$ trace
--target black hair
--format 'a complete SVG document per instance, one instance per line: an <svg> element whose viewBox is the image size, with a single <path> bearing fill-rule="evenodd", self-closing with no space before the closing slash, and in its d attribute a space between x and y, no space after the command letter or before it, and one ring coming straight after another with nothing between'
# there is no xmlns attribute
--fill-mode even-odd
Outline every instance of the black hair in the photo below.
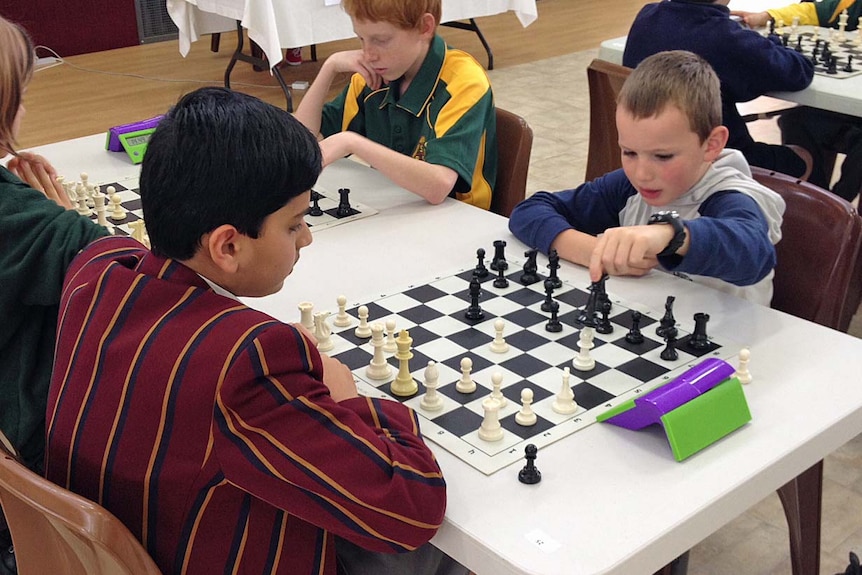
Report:
<svg viewBox="0 0 862 575"><path fill-rule="evenodd" d="M201 245L203 235L224 224L233 225L241 234L257 239L265 218L311 187L316 181L322 169L322 154L315 136L289 113L254 97L222 88L201 88L186 95L165 115L148 142L140 178L140 191L144 218L153 253L182 261L192 258Z"/></svg>

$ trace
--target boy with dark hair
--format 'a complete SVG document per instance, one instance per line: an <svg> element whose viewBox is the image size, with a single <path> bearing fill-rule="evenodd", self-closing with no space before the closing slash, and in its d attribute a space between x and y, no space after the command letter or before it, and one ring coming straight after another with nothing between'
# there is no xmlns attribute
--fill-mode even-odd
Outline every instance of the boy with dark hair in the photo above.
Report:
<svg viewBox="0 0 862 575"><path fill-rule="evenodd" d="M775 255L774 244L779 241L784 202L779 195L754 181L740 152L726 149L727 128L721 125L721 108L718 78L705 60L690 52L670 50L645 59L628 77L618 97L616 118L623 168L567 191L557 193L539 192L522 202L512 213L508 227L520 240L546 253L553 248L565 259L589 267L592 280L598 280L604 272L614 275L642 275L657 266L728 292L767 305L771 299Z"/></svg>
<svg viewBox="0 0 862 575"><path fill-rule="evenodd" d="M810 154L796 148L754 141L736 106L740 102L746 102L772 91L798 91L808 86L813 78L813 66L807 57L740 25L729 17L728 0L668 0L644 5L629 30L622 65L633 68L649 55L668 50L686 50L698 54L710 64L721 81L722 121L729 131L727 146L741 151L750 165L778 171L796 177L803 177L809 172Z"/></svg>
<svg viewBox="0 0 862 575"><path fill-rule="evenodd" d="M359 397L349 368L317 351L310 334L243 305L236 296L262 296L278 291L312 237L304 221L310 189L321 169L321 154L314 136L288 113L251 97L218 88L204 88L184 96L163 120L150 140L141 175L141 196L153 252L129 238L107 238L93 243L72 262L64 288L48 414L47 478L109 508L136 534L164 573L269 573L336 575L335 535L372 551L400 554L425 544L441 524L445 506L445 485L435 458L420 437L416 414L398 402Z"/></svg>
<svg viewBox="0 0 862 575"><path fill-rule="evenodd" d="M435 204L450 196L485 209L489 209L497 170L496 116L490 83L484 70L469 54L449 48L436 32L441 16L441 0L342 0L342 6L351 18L362 49L333 54L323 63L317 77L297 108L296 117L314 133L320 135L325 165L352 153L372 165L395 183ZM343 72L353 73L349 85L333 101L323 104L336 75Z"/></svg>

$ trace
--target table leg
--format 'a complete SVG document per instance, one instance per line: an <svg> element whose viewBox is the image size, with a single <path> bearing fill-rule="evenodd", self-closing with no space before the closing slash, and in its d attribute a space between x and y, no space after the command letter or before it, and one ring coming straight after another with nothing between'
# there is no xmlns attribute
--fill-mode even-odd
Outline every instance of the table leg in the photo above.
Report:
<svg viewBox="0 0 862 575"><path fill-rule="evenodd" d="M464 22L456 21L443 23L444 26L475 32L486 51L488 58L488 70L493 70L494 66L494 60L491 48L477 24L474 18L470 18L468 22Z"/></svg>
<svg viewBox="0 0 862 575"><path fill-rule="evenodd" d="M818 575L820 555L823 462L822 460L777 490L788 520L792 570L792 575Z"/></svg>
<svg viewBox="0 0 862 575"><path fill-rule="evenodd" d="M268 61L257 46L258 54L257 57L254 52L255 45L252 41L252 55L243 54L244 42L244 36L241 22L237 19L237 47L228 64L225 73L225 87L230 89L230 76L237 61L243 61L251 64L263 70L270 68ZM285 95L287 103L287 111L293 112L292 97L290 89L287 85L277 66L271 68L273 74L279 83Z"/></svg>

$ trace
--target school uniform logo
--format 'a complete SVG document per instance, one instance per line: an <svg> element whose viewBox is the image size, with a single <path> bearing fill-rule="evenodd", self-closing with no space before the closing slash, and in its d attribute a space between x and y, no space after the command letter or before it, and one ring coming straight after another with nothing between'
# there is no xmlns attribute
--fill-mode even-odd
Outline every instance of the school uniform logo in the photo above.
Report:
<svg viewBox="0 0 862 575"><path fill-rule="evenodd" d="M427 141L425 136L421 136L419 141L412 155L413 158L422 161L426 161L426 143Z"/></svg>

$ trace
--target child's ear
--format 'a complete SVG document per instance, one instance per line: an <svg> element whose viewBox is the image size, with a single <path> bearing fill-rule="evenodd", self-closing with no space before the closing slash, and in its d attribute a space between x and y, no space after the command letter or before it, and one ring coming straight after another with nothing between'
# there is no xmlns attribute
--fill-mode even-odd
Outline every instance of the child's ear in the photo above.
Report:
<svg viewBox="0 0 862 575"><path fill-rule="evenodd" d="M245 237L232 225L224 224L207 233L203 239L203 247L207 252L213 264L225 273L233 273L239 268L239 260L243 247L243 240Z"/></svg>
<svg viewBox="0 0 862 575"><path fill-rule="evenodd" d="M708 136L705 142L705 161L711 162L715 160L724 148L728 140L729 134L728 129L722 125L714 128Z"/></svg>
<svg viewBox="0 0 862 575"><path fill-rule="evenodd" d="M420 33L423 37L427 37L429 40L433 38L436 33L436 19L431 13L424 13L420 19L419 28Z"/></svg>

